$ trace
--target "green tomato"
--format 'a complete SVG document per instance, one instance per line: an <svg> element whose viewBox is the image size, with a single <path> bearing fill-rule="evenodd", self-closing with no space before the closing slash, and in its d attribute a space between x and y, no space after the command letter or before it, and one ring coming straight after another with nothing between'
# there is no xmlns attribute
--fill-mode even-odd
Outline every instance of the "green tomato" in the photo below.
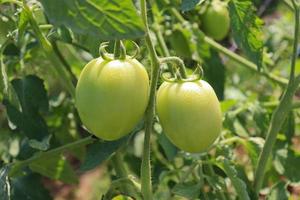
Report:
<svg viewBox="0 0 300 200"><path fill-rule="evenodd" d="M212 87L207 82L200 80L201 81L189 82L180 82L176 83L164 82L160 87L157 94L157 113L164 132L166 135L174 145L187 152L195 153L202 152L208 149L220 134L222 126L222 117L220 104Z"/></svg>
<svg viewBox="0 0 300 200"><path fill-rule="evenodd" d="M230 21L229 12L228 12L226 3L222 2L218 0L213 0L213 2L209 5L204 13L201 17L201 26L204 32L209 36L216 40L220 40L224 39L227 35L229 31L230 27Z"/></svg>
<svg viewBox="0 0 300 200"><path fill-rule="evenodd" d="M148 104L149 92L149 78L144 66L135 59L127 58L123 60L115 60L109 61L98 58L91 61L86 65L81 73L76 89L76 106L83 124L96 136L105 140L116 140L130 133L142 118Z"/></svg>

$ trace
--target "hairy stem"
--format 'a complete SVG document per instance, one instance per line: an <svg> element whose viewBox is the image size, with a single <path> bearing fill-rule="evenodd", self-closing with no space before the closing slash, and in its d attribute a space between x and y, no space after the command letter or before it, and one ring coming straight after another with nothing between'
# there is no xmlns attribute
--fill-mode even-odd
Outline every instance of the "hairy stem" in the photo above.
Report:
<svg viewBox="0 0 300 200"><path fill-rule="evenodd" d="M165 57L169 57L170 55L170 53L168 49L164 39L160 28L159 29L159 25L157 25L153 28L155 29L155 33L157 40L158 43L162 51L163 56ZM169 64L168 67L169 72L170 72L172 77L176 76L175 75L175 73L173 69L172 65Z"/></svg>
<svg viewBox="0 0 300 200"><path fill-rule="evenodd" d="M144 142L143 155L141 167L141 187L142 193L144 200L152 200L152 191L151 176L150 153L150 138L153 128L153 123L155 115L155 104L156 88L159 76L160 68L160 63L153 44L149 35L149 29L148 25L147 18L146 0L140 0L141 11L142 19L143 20L146 32L145 40L146 42L147 48L149 52L151 64L151 70L150 90L150 94L148 106L146 111L145 122L145 131Z"/></svg>

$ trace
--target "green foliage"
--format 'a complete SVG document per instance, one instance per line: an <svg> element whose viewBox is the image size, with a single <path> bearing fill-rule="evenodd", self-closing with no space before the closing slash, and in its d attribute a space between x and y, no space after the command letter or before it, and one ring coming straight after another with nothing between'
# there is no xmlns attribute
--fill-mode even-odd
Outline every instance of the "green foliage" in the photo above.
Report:
<svg viewBox="0 0 300 200"><path fill-rule="evenodd" d="M233 0L229 2L229 7L231 22L233 36L238 46L242 49L249 59L255 63L258 67L260 70L263 64L262 61L262 53L263 49L262 34L261 28L262 22L255 14L255 11L252 4L250 0L242 1Z"/></svg>
<svg viewBox="0 0 300 200"><path fill-rule="evenodd" d="M95 0L90 1L70 0L65 1L55 0L50 2L46 0L40 0L51 23L59 27L59 26L64 25L80 35L88 35L88 37L95 37L101 40L130 39L141 37L144 33L141 18L139 18L131 1L120 1L116 0L112 1L107 0L103 1Z"/></svg>

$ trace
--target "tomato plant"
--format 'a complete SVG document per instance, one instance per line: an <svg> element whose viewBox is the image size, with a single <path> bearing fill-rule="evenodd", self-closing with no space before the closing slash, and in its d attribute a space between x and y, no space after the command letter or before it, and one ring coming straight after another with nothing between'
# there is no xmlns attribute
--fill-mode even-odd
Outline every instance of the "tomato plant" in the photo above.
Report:
<svg viewBox="0 0 300 200"><path fill-rule="evenodd" d="M174 200L218 199L223 200L237 199L248 200L299 199L300 129L299 97L300 79L299 62L300 0L273 1L261 0L124 0L62 0L0 0L0 199L7 200L95 199Z"/></svg>

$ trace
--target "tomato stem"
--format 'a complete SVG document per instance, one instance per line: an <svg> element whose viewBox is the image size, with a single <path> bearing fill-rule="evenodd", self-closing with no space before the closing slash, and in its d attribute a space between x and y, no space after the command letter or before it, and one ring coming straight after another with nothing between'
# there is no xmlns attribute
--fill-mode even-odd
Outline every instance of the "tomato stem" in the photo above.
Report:
<svg viewBox="0 0 300 200"><path fill-rule="evenodd" d="M170 53L163 37L159 24L154 24L155 33L157 40L159 46L160 46L162 53L163 56L165 57L169 57L170 55ZM166 65L168 66L168 69L172 77L175 77L175 73L173 69L172 65L168 64L170 65Z"/></svg>
<svg viewBox="0 0 300 200"><path fill-rule="evenodd" d="M143 154L141 168L141 187L142 193L144 200L152 200L152 193L151 174L150 151L150 137L153 130L153 125L155 114L155 104L156 88L159 76L160 70L160 63L153 44L150 37L149 32L149 28L147 20L146 5L146 0L140 0L141 12L142 19L144 24L146 33L145 38L146 43L150 58L151 64L151 71L150 90L150 94L148 106L146 111L145 122L145 132L144 141Z"/></svg>

